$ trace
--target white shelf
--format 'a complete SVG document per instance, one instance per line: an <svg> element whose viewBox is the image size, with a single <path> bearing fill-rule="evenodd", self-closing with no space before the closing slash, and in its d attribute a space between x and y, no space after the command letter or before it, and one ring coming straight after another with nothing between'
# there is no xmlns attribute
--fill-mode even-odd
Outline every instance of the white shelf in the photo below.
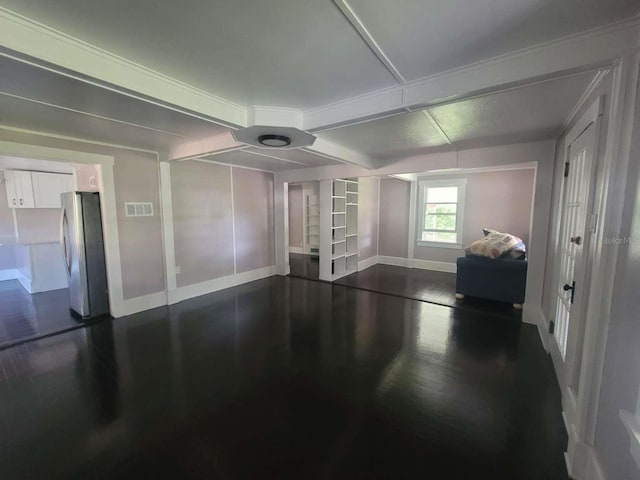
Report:
<svg viewBox="0 0 640 480"><path fill-rule="evenodd" d="M347 253L346 252L345 257L349 258L350 257L359 255L359 252L355 252L351 253Z"/></svg>
<svg viewBox="0 0 640 480"><path fill-rule="evenodd" d="M356 233L352 233L354 234L349 234L345 236L347 237L353 237L359 235Z"/></svg>
<svg viewBox="0 0 640 480"><path fill-rule="evenodd" d="M342 239L344 240L337 240L332 242L332 245L339 244L339 243L343 243L347 240Z"/></svg>
<svg viewBox="0 0 640 480"><path fill-rule="evenodd" d="M345 256L345 254L337 254L339 255L332 256L332 260L341 259L339 258L344 258Z"/></svg>

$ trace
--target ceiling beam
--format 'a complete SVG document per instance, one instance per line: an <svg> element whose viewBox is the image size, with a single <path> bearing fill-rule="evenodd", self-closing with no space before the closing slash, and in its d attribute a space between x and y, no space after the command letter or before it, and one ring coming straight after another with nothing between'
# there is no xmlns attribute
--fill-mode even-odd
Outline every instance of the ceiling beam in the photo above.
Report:
<svg viewBox="0 0 640 480"><path fill-rule="evenodd" d="M325 139L318 137L311 146L304 147L307 151L318 154L323 156L368 169L377 168L377 164L368 156L337 144Z"/></svg>
<svg viewBox="0 0 640 480"><path fill-rule="evenodd" d="M247 148L247 145L236 141L231 132L227 132L217 135L184 142L173 147L170 151L168 157L169 160L187 160L220 153Z"/></svg>
<svg viewBox="0 0 640 480"><path fill-rule="evenodd" d="M346 0L333 0L334 5L338 8L347 20L377 58L400 85L405 84L406 80L384 52Z"/></svg>
<svg viewBox="0 0 640 480"><path fill-rule="evenodd" d="M395 112L419 109L501 88L523 85L540 78L609 66L627 52L640 48L640 18L632 18L583 33L552 41L411 82L405 85L388 88L313 109L304 112L304 128L308 131L317 132L341 125L347 125L360 122L364 119L373 119Z"/></svg>
<svg viewBox="0 0 640 480"><path fill-rule="evenodd" d="M247 125L247 109L226 99L201 90L101 49L1 7L0 9L0 54L24 62L112 90L129 95L133 92L142 95L141 99L152 98L216 119L225 126L239 126L243 127ZM23 55L16 55L12 52L18 52ZM61 71L56 66L66 70Z"/></svg>

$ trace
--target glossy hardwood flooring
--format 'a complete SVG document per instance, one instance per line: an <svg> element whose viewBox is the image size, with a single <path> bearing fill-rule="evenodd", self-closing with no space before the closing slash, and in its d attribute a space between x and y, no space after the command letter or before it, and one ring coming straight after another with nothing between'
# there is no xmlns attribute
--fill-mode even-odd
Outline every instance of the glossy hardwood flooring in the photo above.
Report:
<svg viewBox="0 0 640 480"><path fill-rule="evenodd" d="M456 299L456 274L452 273L387 265L379 264L349 275L335 281L336 284L358 288L374 292L401 296L407 298L424 301L441 305L487 313L514 319L521 319L522 311L514 309L512 304L477 298L469 297L462 299Z"/></svg>
<svg viewBox="0 0 640 480"><path fill-rule="evenodd" d="M290 275L301 278L314 279L319 279L319 261L318 257L313 257L310 255L289 253Z"/></svg>
<svg viewBox="0 0 640 480"><path fill-rule="evenodd" d="M274 277L117 320L100 322L79 330L0 351L0 479L117 479L140 478L216 479L290 478L405 479L566 479L563 454L567 442L560 413L560 398L552 367L534 327L510 319L319 282L287 277Z"/></svg>
<svg viewBox="0 0 640 480"><path fill-rule="evenodd" d="M68 290L64 289L39 293L31 295L23 288L17 280L0 281L0 349L25 341L76 328L82 328L83 323L78 321L70 315Z"/></svg>

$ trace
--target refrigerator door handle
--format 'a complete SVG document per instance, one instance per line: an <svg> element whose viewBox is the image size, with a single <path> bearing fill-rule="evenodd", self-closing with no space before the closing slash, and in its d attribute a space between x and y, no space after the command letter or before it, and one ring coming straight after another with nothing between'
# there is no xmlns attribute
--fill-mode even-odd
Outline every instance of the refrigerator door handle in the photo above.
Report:
<svg viewBox="0 0 640 480"><path fill-rule="evenodd" d="M72 277L71 276L71 257L68 244L69 238L68 239L69 234L68 221L66 209L67 208L63 208L61 213L60 230L60 242L63 250L64 260L65 267L68 278Z"/></svg>

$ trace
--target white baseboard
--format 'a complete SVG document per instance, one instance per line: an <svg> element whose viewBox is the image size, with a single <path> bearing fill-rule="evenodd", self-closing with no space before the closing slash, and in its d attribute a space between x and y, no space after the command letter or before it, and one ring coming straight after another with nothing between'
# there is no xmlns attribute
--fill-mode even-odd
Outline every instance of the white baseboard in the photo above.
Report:
<svg viewBox="0 0 640 480"><path fill-rule="evenodd" d="M377 263L385 265L390 265L395 266L406 267L410 268L409 259L400 257L383 256L379 255Z"/></svg>
<svg viewBox="0 0 640 480"><path fill-rule="evenodd" d="M358 261L358 271L360 271L370 267L379 263L379 257L377 256L373 256L363 260Z"/></svg>
<svg viewBox="0 0 640 480"><path fill-rule="evenodd" d="M585 443L580 440L574 427L569 422L563 410L562 417L567 432L568 438L567 450L564 455L568 473L570 478L574 480L608 480L598 459L597 453L594 447Z"/></svg>
<svg viewBox="0 0 640 480"><path fill-rule="evenodd" d="M167 304L167 297L166 292L162 291L135 298L124 300L123 305L123 310L122 315L116 315L121 316L131 315L143 311L159 307ZM112 315L117 318L115 314L112 311Z"/></svg>
<svg viewBox="0 0 640 480"><path fill-rule="evenodd" d="M304 248L300 247L296 247L291 246L289 247L289 251L290 253L301 254L305 254Z"/></svg>
<svg viewBox="0 0 640 480"><path fill-rule="evenodd" d="M455 263L416 259L409 259L400 257L382 256L378 256L378 263L386 265L400 266L402 267L423 269L451 273L456 273L457 267Z"/></svg>
<svg viewBox="0 0 640 480"><path fill-rule="evenodd" d="M6 269L4 270L0 270L0 281L18 279L19 277L19 273L17 269Z"/></svg>
<svg viewBox="0 0 640 480"><path fill-rule="evenodd" d="M174 304L187 299L192 298L221 290L264 278L275 275L276 266L271 266L253 270L206 281L204 282L177 288L176 290L168 292L168 304Z"/></svg>
<svg viewBox="0 0 640 480"><path fill-rule="evenodd" d="M411 259L411 267L414 268L423 269L442 272L453 273L457 273L457 267L456 263L445 262L435 261L416 259Z"/></svg>
<svg viewBox="0 0 640 480"><path fill-rule="evenodd" d="M32 279L28 278L23 275L18 271L18 274L17 279L19 282L27 292L32 293Z"/></svg>

